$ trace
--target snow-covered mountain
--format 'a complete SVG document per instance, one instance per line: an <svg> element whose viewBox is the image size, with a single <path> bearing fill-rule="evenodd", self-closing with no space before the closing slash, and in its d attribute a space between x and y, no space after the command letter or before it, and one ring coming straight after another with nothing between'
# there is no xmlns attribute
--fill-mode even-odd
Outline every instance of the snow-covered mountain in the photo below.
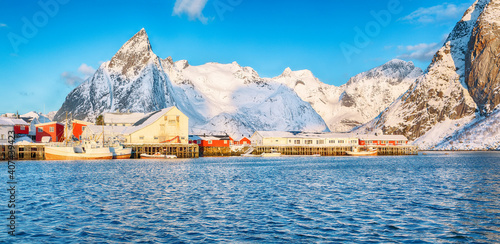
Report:
<svg viewBox="0 0 500 244"><path fill-rule="evenodd" d="M71 92L55 117L56 120L61 120L66 111L72 113L74 118L93 121L99 114L112 111L149 112L175 105L189 117L191 133L202 133L206 132L219 133L225 132L235 135L243 134L248 135L257 130L290 130L327 131L328 129L324 121L309 104L301 100L294 91L282 84L262 79L252 68L239 66L237 63L227 64L210 63L199 66L192 66L185 60L175 62L170 58L162 60L153 53L148 37L144 28L126 42L110 61L102 64L95 74Z"/></svg>
<svg viewBox="0 0 500 244"><path fill-rule="evenodd" d="M375 119L355 131L360 132L380 130L387 134L403 134L412 139L416 140L415 144L425 149L442 148L450 148L450 144L456 149L470 149L472 144L465 145L459 142L465 138L478 138L473 147L478 148L492 147L478 140L489 136L487 130L483 130L484 126L500 122L496 114L490 115L500 102L498 69L499 61L497 52L499 43L497 40L500 15L499 0L477 0L465 13L453 30L442 47L435 55L425 74L417 79L411 86L406 93L397 100Z"/></svg>
<svg viewBox="0 0 500 244"><path fill-rule="evenodd" d="M416 78L422 75L423 71L419 68L415 67L413 63L395 59L388 62L380 66L359 74L353 77L345 84L339 87L322 83L309 70L296 71L292 71L288 68L279 76L272 79L291 87L304 101L309 102L316 111L320 114L327 124L331 131L340 132L348 131L369 121L375 117L406 91Z"/></svg>

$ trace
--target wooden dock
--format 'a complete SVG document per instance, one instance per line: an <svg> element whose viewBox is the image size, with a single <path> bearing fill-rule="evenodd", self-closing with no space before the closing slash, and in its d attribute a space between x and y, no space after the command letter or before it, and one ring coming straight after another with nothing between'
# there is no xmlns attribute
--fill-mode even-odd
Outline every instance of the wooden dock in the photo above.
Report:
<svg viewBox="0 0 500 244"><path fill-rule="evenodd" d="M346 156L346 151L352 151L352 146L333 147L307 146L254 146L253 154L259 155L265 152L269 154L273 148L283 155L296 156L310 156L314 155L329 156ZM418 147L414 146L371 146L372 148L376 148L378 152L378 155L418 155Z"/></svg>
<svg viewBox="0 0 500 244"><path fill-rule="evenodd" d="M43 145L29 144L27 145L14 145L14 160L44 160L44 152L45 146ZM9 160L9 145L0 145L0 160Z"/></svg>
<svg viewBox="0 0 500 244"><path fill-rule="evenodd" d="M132 158L140 158L140 154L146 153L151 155L157 153L168 155L174 155L178 158L199 158L199 149L198 145L194 144L124 144L124 147L128 148L132 148Z"/></svg>

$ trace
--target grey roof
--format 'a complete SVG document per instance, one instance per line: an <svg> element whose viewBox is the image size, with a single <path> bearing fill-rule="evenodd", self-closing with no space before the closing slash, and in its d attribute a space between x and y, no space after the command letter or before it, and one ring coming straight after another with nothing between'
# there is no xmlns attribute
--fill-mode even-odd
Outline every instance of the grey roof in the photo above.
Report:
<svg viewBox="0 0 500 244"><path fill-rule="evenodd" d="M133 126L129 127L123 131L123 134L130 134L135 132L146 127L161 118L164 114L168 112L175 107L173 106L157 111L147 114L147 115L135 123Z"/></svg>

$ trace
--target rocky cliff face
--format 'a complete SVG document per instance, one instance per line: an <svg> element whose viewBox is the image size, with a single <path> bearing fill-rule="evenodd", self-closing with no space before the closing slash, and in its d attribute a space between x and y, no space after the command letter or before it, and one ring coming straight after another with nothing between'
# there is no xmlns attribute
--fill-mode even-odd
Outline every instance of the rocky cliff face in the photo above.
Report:
<svg viewBox="0 0 500 244"><path fill-rule="evenodd" d="M365 126L357 129L362 132L381 129L385 134L402 134L415 141L415 143L423 148L433 148L441 142L477 119L476 114L478 107L485 112L495 104L495 92L498 82L491 82L496 75L490 70L497 69L498 58L488 52L494 53L496 42L485 40L494 40L492 31L480 26L491 25L483 23L487 13L498 8L494 3L489 4L490 0L477 0L465 13L462 18L456 25L443 46L435 55L424 76L418 78L405 94L376 118ZM500 15L496 14L492 19L499 19ZM480 35L481 31L489 33L484 35Z"/></svg>
<svg viewBox="0 0 500 244"><path fill-rule="evenodd" d="M481 15L473 31L472 36L468 44L468 48L465 65L467 74L465 77L470 93L477 105L482 115L491 113L500 103L500 61L499 57L500 43L500 1L496 0L491 0Z"/></svg>

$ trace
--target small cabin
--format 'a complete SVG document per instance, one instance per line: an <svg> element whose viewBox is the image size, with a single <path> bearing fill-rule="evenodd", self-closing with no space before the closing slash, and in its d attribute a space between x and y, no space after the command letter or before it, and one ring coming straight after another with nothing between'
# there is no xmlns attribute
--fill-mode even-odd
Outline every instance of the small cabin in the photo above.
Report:
<svg viewBox="0 0 500 244"><path fill-rule="evenodd" d="M36 142L42 142L42 138L45 137L50 137L52 142L59 142L64 141L64 130L65 126L61 123L57 122L48 122L50 123L37 124L36 127Z"/></svg>
<svg viewBox="0 0 500 244"><path fill-rule="evenodd" d="M200 147L230 147L234 142L232 138L230 136L226 135L190 135L189 138L189 143L192 144L196 144Z"/></svg>

